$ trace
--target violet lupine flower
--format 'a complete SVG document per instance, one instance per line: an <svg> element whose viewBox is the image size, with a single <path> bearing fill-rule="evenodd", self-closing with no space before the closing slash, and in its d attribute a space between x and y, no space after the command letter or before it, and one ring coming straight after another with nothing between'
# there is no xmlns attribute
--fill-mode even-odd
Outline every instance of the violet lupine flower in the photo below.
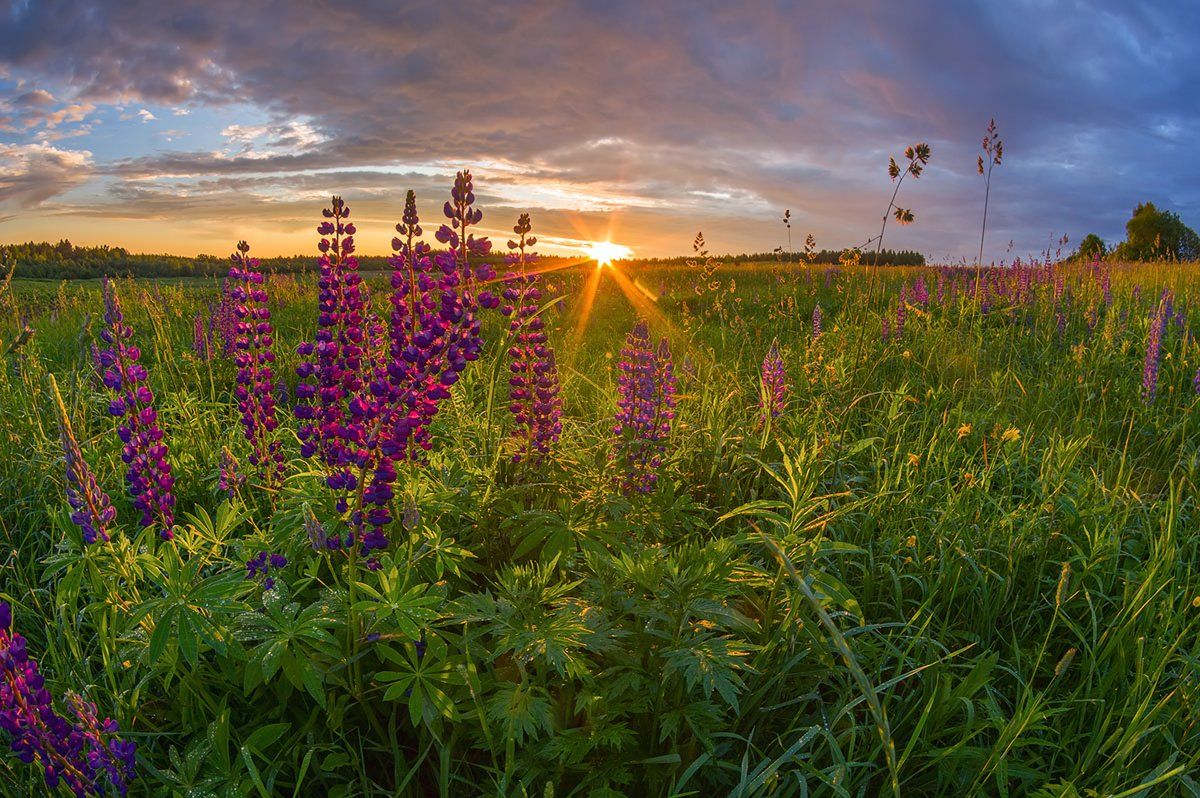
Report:
<svg viewBox="0 0 1200 798"><path fill-rule="evenodd" d="M269 575L273 569L276 573L287 566L288 561L285 555L263 551L246 563L248 580L261 579L263 588L268 591L273 590L275 586L275 578Z"/></svg>
<svg viewBox="0 0 1200 798"><path fill-rule="evenodd" d="M1200 368L1198 368L1195 374L1193 379L1193 383L1194 389L1197 394L1200 394Z"/></svg>
<svg viewBox="0 0 1200 798"><path fill-rule="evenodd" d="M884 315L881 325L881 339L884 344L889 342L891 335L890 323L888 317Z"/></svg>
<svg viewBox="0 0 1200 798"><path fill-rule="evenodd" d="M0 728L11 737L11 749L22 762L39 765L50 790L66 785L76 797L108 795L110 788L122 796L126 795L128 783L135 778L135 743L120 740L118 723L108 718L99 720L94 705L75 695L68 695L68 704L77 721L73 722L55 712L52 697L35 661L29 657L25 639L13 630L11 609L7 603L0 601Z"/></svg>
<svg viewBox="0 0 1200 798"><path fill-rule="evenodd" d="M301 381L297 387L295 413L300 422L301 455L319 458L326 468L326 486L339 493L337 511L347 515L350 528L345 547L358 543L365 554L388 545L383 529L391 519L389 508L395 471L390 457L382 450L389 405L387 391L380 387L381 364L371 362L372 342L383 338L378 323L368 316L366 290L353 255L355 226L347 221L349 210L340 197L334 197L330 208L322 210L326 220L317 229L322 236L318 301L319 315L315 342L303 342L297 352L306 359L296 369ZM341 548L342 539L330 535L331 547Z"/></svg>
<svg viewBox="0 0 1200 798"><path fill-rule="evenodd" d="M618 410L613 431L617 445L612 456L621 466L620 486L624 493L649 493L655 488L666 449L666 443L675 414L675 381L668 341L664 337L656 350L650 343L649 330L645 320L640 320L626 338L618 368Z"/></svg>
<svg viewBox="0 0 1200 798"><path fill-rule="evenodd" d="M396 229L400 235L392 239L394 254L389 260L392 270L392 310L389 327L390 357L386 369L394 407L387 453L401 460L415 460L431 446L428 426L437 412L441 400L449 397L449 388L458 378L458 366L467 362L451 363L445 358L449 333L460 317L456 301L446 294L458 282L457 269L453 262L442 258L435 266L429 245L416 240L422 235L414 192L407 192L404 214Z"/></svg>
<svg viewBox="0 0 1200 798"><path fill-rule="evenodd" d="M912 296L915 302L923 306L928 306L930 297L924 278L919 276L913 281Z"/></svg>
<svg viewBox="0 0 1200 798"><path fill-rule="evenodd" d="M232 452L227 447L223 447L218 474L218 488L230 498L233 498L239 489L244 486L247 480Z"/></svg>
<svg viewBox="0 0 1200 798"><path fill-rule="evenodd" d="M778 418L785 411L787 389L785 365L779 349L778 339L774 339L767 352L761 366L760 407L760 422L764 423L770 419Z"/></svg>
<svg viewBox="0 0 1200 798"><path fill-rule="evenodd" d="M202 314L198 311L193 318L193 352L197 358L203 361L211 360L214 353L214 348L211 331Z"/></svg>
<svg viewBox="0 0 1200 798"><path fill-rule="evenodd" d="M442 225L435 234L436 240L448 246L448 252L438 254L436 259L447 274L446 288L441 301L453 323L445 356L452 371L442 373L451 386L468 362L477 359L483 348L480 322L477 315L479 308L496 309L500 300L487 290L479 290L478 285L494 279L494 270L484 260L473 266L470 257L484 257L491 251L491 242L485 237L477 238L467 229L480 223L482 211L474 208L473 180L469 170L457 173L451 200L445 203L443 210L451 225ZM454 265L454 274L448 273L449 264Z"/></svg>
<svg viewBox="0 0 1200 798"><path fill-rule="evenodd" d="M1152 404L1156 396L1163 335L1167 322L1165 314L1168 309L1165 301L1151 317L1147 339L1147 346L1143 370L1142 397L1145 404Z"/></svg>
<svg viewBox="0 0 1200 798"><path fill-rule="evenodd" d="M148 372L139 361L141 351L131 342L133 330L125 321L114 286L107 280L102 280L102 289L105 305L105 329L99 334L108 347L100 353L104 385L115 394L109 406L109 413L120 420L118 434L123 444L122 459L128 467L126 478L134 507L141 512L140 522L143 527L158 527L160 536L166 540L173 538L175 496L173 492L174 481L168 459L168 450L154 405L154 396L147 382Z"/></svg>
<svg viewBox="0 0 1200 798"><path fill-rule="evenodd" d="M512 230L520 236L518 241L510 240L507 246L515 252L505 257L509 264L521 271L510 271L505 277L502 295L506 303L500 311L510 318L509 330L514 340L508 352L510 358L509 409L516 422L511 436L518 441L518 449L511 460L515 463L526 459L536 464L543 460L561 434L561 404L558 375L554 353L548 343L538 305L542 297L538 275L526 272L527 267L536 260L536 255L525 250L536 244L537 238L528 235L532 228L528 213L523 213Z"/></svg>
<svg viewBox="0 0 1200 798"><path fill-rule="evenodd" d="M235 310L236 303L231 295L232 282L227 276L222 284L219 302L214 306L210 305L209 338L214 344L219 342L222 355L231 356L235 350L237 317Z"/></svg>
<svg viewBox="0 0 1200 798"><path fill-rule="evenodd" d="M235 394L238 403L245 436L251 447L249 460L269 487L282 477L284 457L280 442L273 439L278 425L275 412L276 392L272 364L275 360L273 332L267 294L263 288L264 276L259 269L259 261L248 256L249 246L245 241L240 241L232 258L227 279L234 320L233 352L237 370Z"/></svg>
<svg viewBox="0 0 1200 798"><path fill-rule="evenodd" d="M116 512L107 493L100 487L93 472L84 457L63 410L59 425L61 444L63 449L66 469L66 495L72 510L71 519L81 530L84 543L89 545L101 540L107 543L110 539L108 528L116 518Z"/></svg>
<svg viewBox="0 0 1200 798"><path fill-rule="evenodd" d="M897 338L903 338L907 314L907 303L908 299L907 286L902 286L896 308L894 335Z"/></svg>
<svg viewBox="0 0 1200 798"><path fill-rule="evenodd" d="M818 340L822 334L823 314L821 307L819 303L814 305L811 326L813 341Z"/></svg>

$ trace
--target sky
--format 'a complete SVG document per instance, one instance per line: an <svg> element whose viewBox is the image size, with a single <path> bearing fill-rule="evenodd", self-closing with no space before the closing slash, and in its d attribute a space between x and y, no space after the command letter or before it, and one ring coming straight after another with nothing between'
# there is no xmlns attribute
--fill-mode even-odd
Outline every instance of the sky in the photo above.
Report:
<svg viewBox="0 0 1200 798"><path fill-rule="evenodd" d="M919 140L931 144L932 160L918 181L905 181L897 204L914 209L915 223L887 230L886 247L918 249L938 263L976 259L984 188L975 163L988 119L996 118L1005 154L993 175L985 260L1013 259L1092 232L1117 241L1135 204L1149 200L1200 227L1200 46L1200 3L1195 0L909 0L816 0L801 2L671 0L378 2L211 0L188 2L0 0L0 242L69 239L78 244L114 244L139 252L227 254L244 237L261 256L315 252L320 209L332 193L345 197L358 223L360 252L385 254L411 187L428 230L434 229L456 169L472 168L485 231L503 240L520 212L529 211L544 252L573 253L585 241L612 239L647 257L687 254L698 230L714 253L761 252L788 245L781 215L791 209L793 248L812 232L819 246L839 250L875 236L892 191L886 161Z"/></svg>

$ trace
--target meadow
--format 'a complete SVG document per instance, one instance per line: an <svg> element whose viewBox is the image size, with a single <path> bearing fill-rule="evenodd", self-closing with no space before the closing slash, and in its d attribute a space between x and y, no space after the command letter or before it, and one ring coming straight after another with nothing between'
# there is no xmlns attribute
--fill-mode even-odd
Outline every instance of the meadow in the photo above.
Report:
<svg viewBox="0 0 1200 798"><path fill-rule="evenodd" d="M511 279L463 268L479 245L455 234L433 242L461 280L451 332L464 331L465 361L420 376L420 397L403 394L412 343L438 306L404 308L424 251L401 229L396 270L355 285L336 204L326 215L324 272L240 280L231 330L212 323L232 294L220 279L13 282L3 300L0 387L0 597L12 610L0 638L8 707L21 679L13 640L36 662L55 710L77 730L63 754L31 747L0 758L0 796L71 794L69 759L84 752L84 793L174 796L1037 796L1200 796L1200 543L1196 487L1200 448L1196 264L1040 260L991 269L777 263L581 264L542 273L518 245ZM151 477L135 505L127 491L123 449L164 444L170 452L132 457ZM554 389L515 415L512 374L551 383ZM111 407L137 377L131 345L153 395ZM340 354L302 347L332 329ZM257 274L249 253L238 252L234 268ZM62 778L48 794L46 764ZM152 403L154 420L129 420Z"/></svg>

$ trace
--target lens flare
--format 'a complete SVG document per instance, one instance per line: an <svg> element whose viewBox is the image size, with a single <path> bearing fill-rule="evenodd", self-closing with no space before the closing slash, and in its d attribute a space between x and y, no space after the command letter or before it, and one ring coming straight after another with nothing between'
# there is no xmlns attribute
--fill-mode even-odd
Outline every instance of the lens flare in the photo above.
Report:
<svg viewBox="0 0 1200 798"><path fill-rule="evenodd" d="M617 260L627 259L633 255L633 250L627 246L606 241L601 242L592 242L585 247L585 253L600 266L606 266Z"/></svg>

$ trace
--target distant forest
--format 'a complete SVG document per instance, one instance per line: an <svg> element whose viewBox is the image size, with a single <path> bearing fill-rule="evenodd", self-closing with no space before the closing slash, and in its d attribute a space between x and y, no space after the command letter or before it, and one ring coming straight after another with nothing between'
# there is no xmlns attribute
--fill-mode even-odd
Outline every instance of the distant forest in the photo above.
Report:
<svg viewBox="0 0 1200 798"><path fill-rule="evenodd" d="M228 271L228 257L205 255L189 257L171 255L130 253L124 248L105 245L93 247L77 246L64 239L58 243L30 242L0 247L0 266L4 271L15 266L15 277L52 280L75 279L92 279L100 277L220 277ZM315 270L317 259L311 255L262 258L264 271L279 273L299 273ZM723 263L752 262L780 262L797 263L803 260L803 253L754 253L737 255L711 256L711 260ZM924 265L925 258L917 252L883 250L879 260L880 265ZM389 269L385 256L359 256L360 267L371 272ZM696 258L690 257L634 259L630 263L650 265L683 265ZM841 251L822 250L813 257L814 264L838 264ZM487 259L499 265L503 260L503 251L498 250ZM565 259L545 256L541 259L549 264ZM872 263L873 253L863 253L863 263Z"/></svg>

